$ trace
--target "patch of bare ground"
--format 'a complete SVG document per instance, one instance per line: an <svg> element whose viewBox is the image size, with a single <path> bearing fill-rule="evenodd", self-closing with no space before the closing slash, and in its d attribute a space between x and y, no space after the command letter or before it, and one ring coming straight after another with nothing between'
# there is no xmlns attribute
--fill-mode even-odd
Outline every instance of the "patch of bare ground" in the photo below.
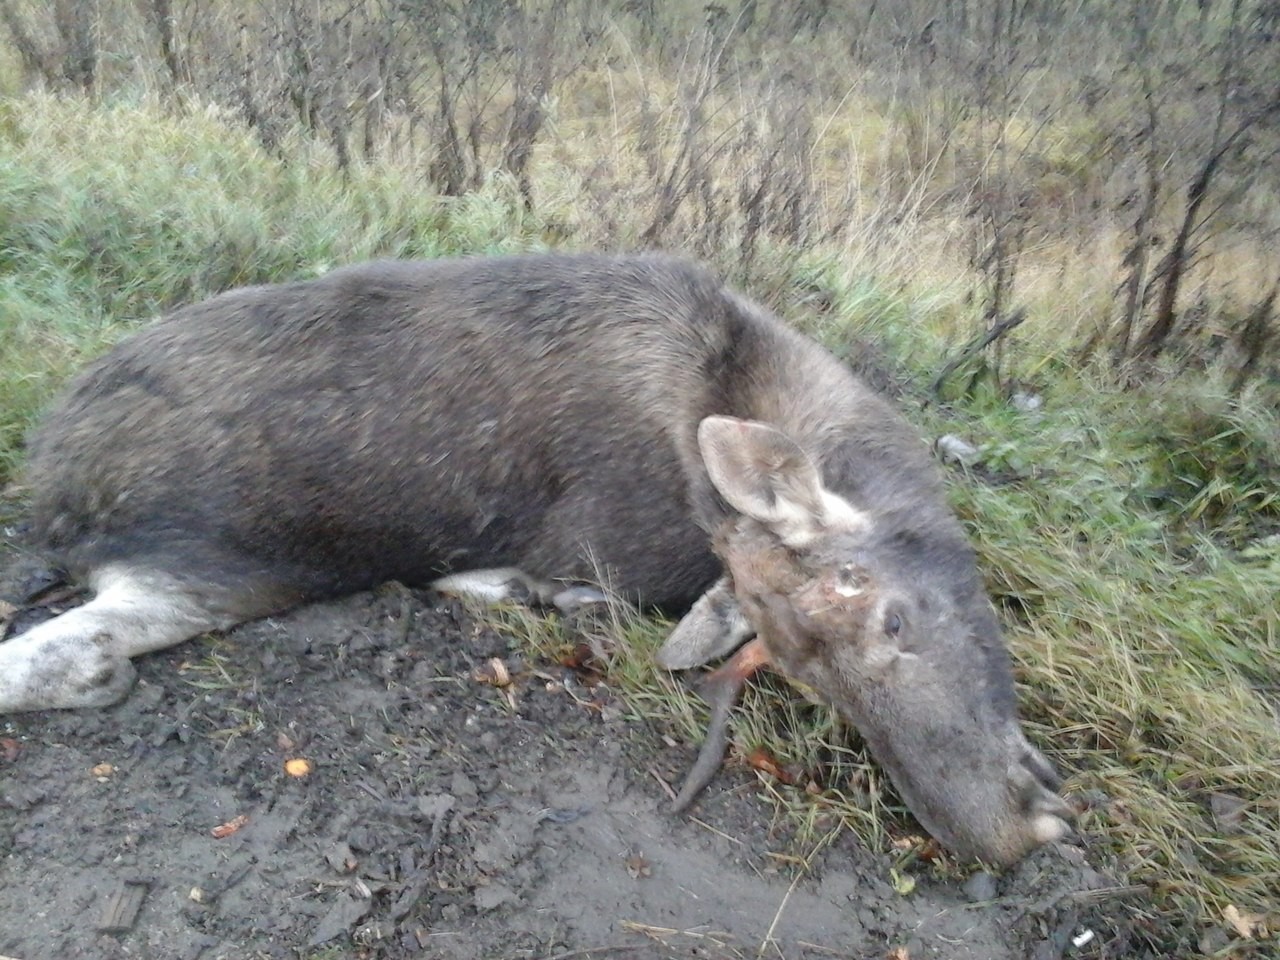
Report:
<svg viewBox="0 0 1280 960"><path fill-rule="evenodd" d="M25 714L5 719L0 735L0 953L24 960L147 957L192 960L259 958L786 958L1044 958L1130 955L1128 903L1072 849L1043 850L1005 877L977 883L937 879L919 864L910 893L894 883L890 862L845 833L807 850L738 768L722 773L689 818L674 816L659 780L678 781L697 745L666 746L659 732L633 719L606 682L593 688L558 664L528 662L505 638L452 603L391 587L336 603L314 606L142 659L140 683L123 704L100 711ZM497 656L515 678L510 688L482 682L475 672Z"/></svg>

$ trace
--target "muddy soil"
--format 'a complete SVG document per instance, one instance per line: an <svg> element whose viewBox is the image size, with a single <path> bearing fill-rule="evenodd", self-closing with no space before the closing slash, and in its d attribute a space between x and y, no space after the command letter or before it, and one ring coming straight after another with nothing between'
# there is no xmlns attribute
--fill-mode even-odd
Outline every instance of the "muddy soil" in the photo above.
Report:
<svg viewBox="0 0 1280 960"><path fill-rule="evenodd" d="M1108 883L1074 847L1043 850L1002 878L939 879L925 863L906 867L915 889L895 888L890 856L868 850L847 832L800 866L809 851L760 796L753 774L733 766L721 773L689 817L671 815L660 779L677 783L696 751L631 716L607 683L594 687L557 664L526 661L508 640L448 600L391 587L336 603L314 606L140 660L141 681L124 703L101 711L32 713L0 719L0 954L20 960L319 958L731 958L1034 958L1126 956L1131 945L1122 904L1095 891ZM502 657L517 676L513 696L472 676L490 657ZM303 758L313 767L305 777L286 773L285 761Z"/></svg>

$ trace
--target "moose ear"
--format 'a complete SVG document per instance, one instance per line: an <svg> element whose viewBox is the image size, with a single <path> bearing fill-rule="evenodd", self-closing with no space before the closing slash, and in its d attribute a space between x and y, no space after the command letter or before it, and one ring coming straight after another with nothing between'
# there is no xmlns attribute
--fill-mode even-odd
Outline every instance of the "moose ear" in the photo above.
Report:
<svg viewBox="0 0 1280 960"><path fill-rule="evenodd" d="M723 416L710 416L701 421L698 432L699 449L713 485L735 510L768 526L789 547L800 548L827 532L870 526L869 518L843 498L826 489L812 460L790 437L768 424Z"/></svg>

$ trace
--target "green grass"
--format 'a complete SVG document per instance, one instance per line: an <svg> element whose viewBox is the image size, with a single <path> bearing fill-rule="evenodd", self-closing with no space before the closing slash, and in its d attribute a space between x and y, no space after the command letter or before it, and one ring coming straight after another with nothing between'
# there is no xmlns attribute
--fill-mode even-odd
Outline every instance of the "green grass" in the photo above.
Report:
<svg viewBox="0 0 1280 960"><path fill-rule="evenodd" d="M1164 466L1168 449L1147 439L1166 425L1169 400L1143 408L1136 403L1120 420L1111 398L1081 396L1037 419L989 421L1023 458L1047 471L1042 477L999 489L975 483L955 485L960 511L970 522L995 599L1008 611L1011 641L1026 689L1023 700L1037 737L1074 776L1075 789L1098 788L1110 799L1087 815L1083 825L1124 873L1151 886L1184 912L1213 922L1228 903L1253 912L1274 912L1280 883L1280 738L1275 711L1280 673L1280 540L1260 540L1238 551L1186 526L1183 507L1158 510L1144 489ZM1237 825L1216 824L1210 812L1215 795L1244 800L1244 815Z"/></svg>
<svg viewBox="0 0 1280 960"><path fill-rule="evenodd" d="M503 182L462 198L445 200L427 193L409 170L355 167L345 178L303 140L286 146L287 160L267 153L242 129L211 108L172 116L146 106L124 104L92 110L75 101L35 96L0 102L0 358L0 484L19 464L22 438L54 389L85 361L137 326L173 307L235 286L314 276L334 266L375 257L431 256L521 249L537 244L540 226Z"/></svg>
<svg viewBox="0 0 1280 960"><path fill-rule="evenodd" d="M1070 776L1070 793L1101 795L1082 820L1093 858L1154 892L1149 909L1171 922L1220 927L1226 907L1280 918L1280 613L1280 539L1268 535L1277 529L1280 438L1274 398L1259 388L1233 399L1209 373L1160 379L1126 392L1061 364L1051 333L1042 331L1012 359L1048 387L1043 411L1022 415L986 393L959 397L948 410L908 411L930 435L957 431L982 448L986 466L1020 481L998 485L956 474L953 500L971 530L1014 651L1029 734ZM58 387L84 361L165 309L235 285L315 275L333 266L374 256L431 256L537 247L548 223L573 221L566 207L532 217L502 180L464 198L445 200L428 194L412 172L389 165L356 166L345 180L302 139L277 158L213 110L170 115L144 104L91 108L71 100L27 97L0 103L0 484L19 475L23 434ZM853 360L863 340L882 344L917 396L939 367L957 298L919 296L863 263L844 267L843 251L815 249L798 256L764 248L750 289ZM734 738L742 754L758 746L801 773L827 771L818 794L761 780L784 814L814 841L842 823L881 849L902 828L891 792L831 715L783 683L755 686L736 715ZM624 689L629 709L691 743L701 738L706 708L683 684L651 666L665 625L623 617L608 630L624 639L610 678ZM564 642L553 623L513 614L508 628L545 650Z"/></svg>

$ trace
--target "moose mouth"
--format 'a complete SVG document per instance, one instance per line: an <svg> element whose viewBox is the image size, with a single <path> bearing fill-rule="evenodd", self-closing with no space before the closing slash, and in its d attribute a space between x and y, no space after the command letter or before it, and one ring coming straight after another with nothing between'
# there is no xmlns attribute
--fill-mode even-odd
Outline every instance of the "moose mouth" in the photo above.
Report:
<svg viewBox="0 0 1280 960"><path fill-rule="evenodd" d="M1010 765L1007 778L1013 794L1007 806L1013 813L1003 827L988 822L981 838L970 828L952 829L946 825L953 817L931 815L931 805L895 777L895 784L922 825L945 845L962 856L1012 863L1039 845L1059 840L1071 832L1075 811L1057 792L1062 781L1047 760L1028 744L1019 758ZM699 690L712 709L707 735L672 805L673 812L685 812L722 767L728 744L730 714L749 678L772 662L768 649L758 636L741 647L727 662L704 678Z"/></svg>
<svg viewBox="0 0 1280 960"><path fill-rule="evenodd" d="M870 746L914 816L927 831L956 855L1007 867L1042 845L1060 840L1072 833L1076 810L1057 792L1062 781L1044 758L1028 744L1018 758L1009 763L1002 778L997 774L981 781L985 789L966 804L956 807L953 790L931 797L895 772L900 766L894 762L893 750L882 743Z"/></svg>

